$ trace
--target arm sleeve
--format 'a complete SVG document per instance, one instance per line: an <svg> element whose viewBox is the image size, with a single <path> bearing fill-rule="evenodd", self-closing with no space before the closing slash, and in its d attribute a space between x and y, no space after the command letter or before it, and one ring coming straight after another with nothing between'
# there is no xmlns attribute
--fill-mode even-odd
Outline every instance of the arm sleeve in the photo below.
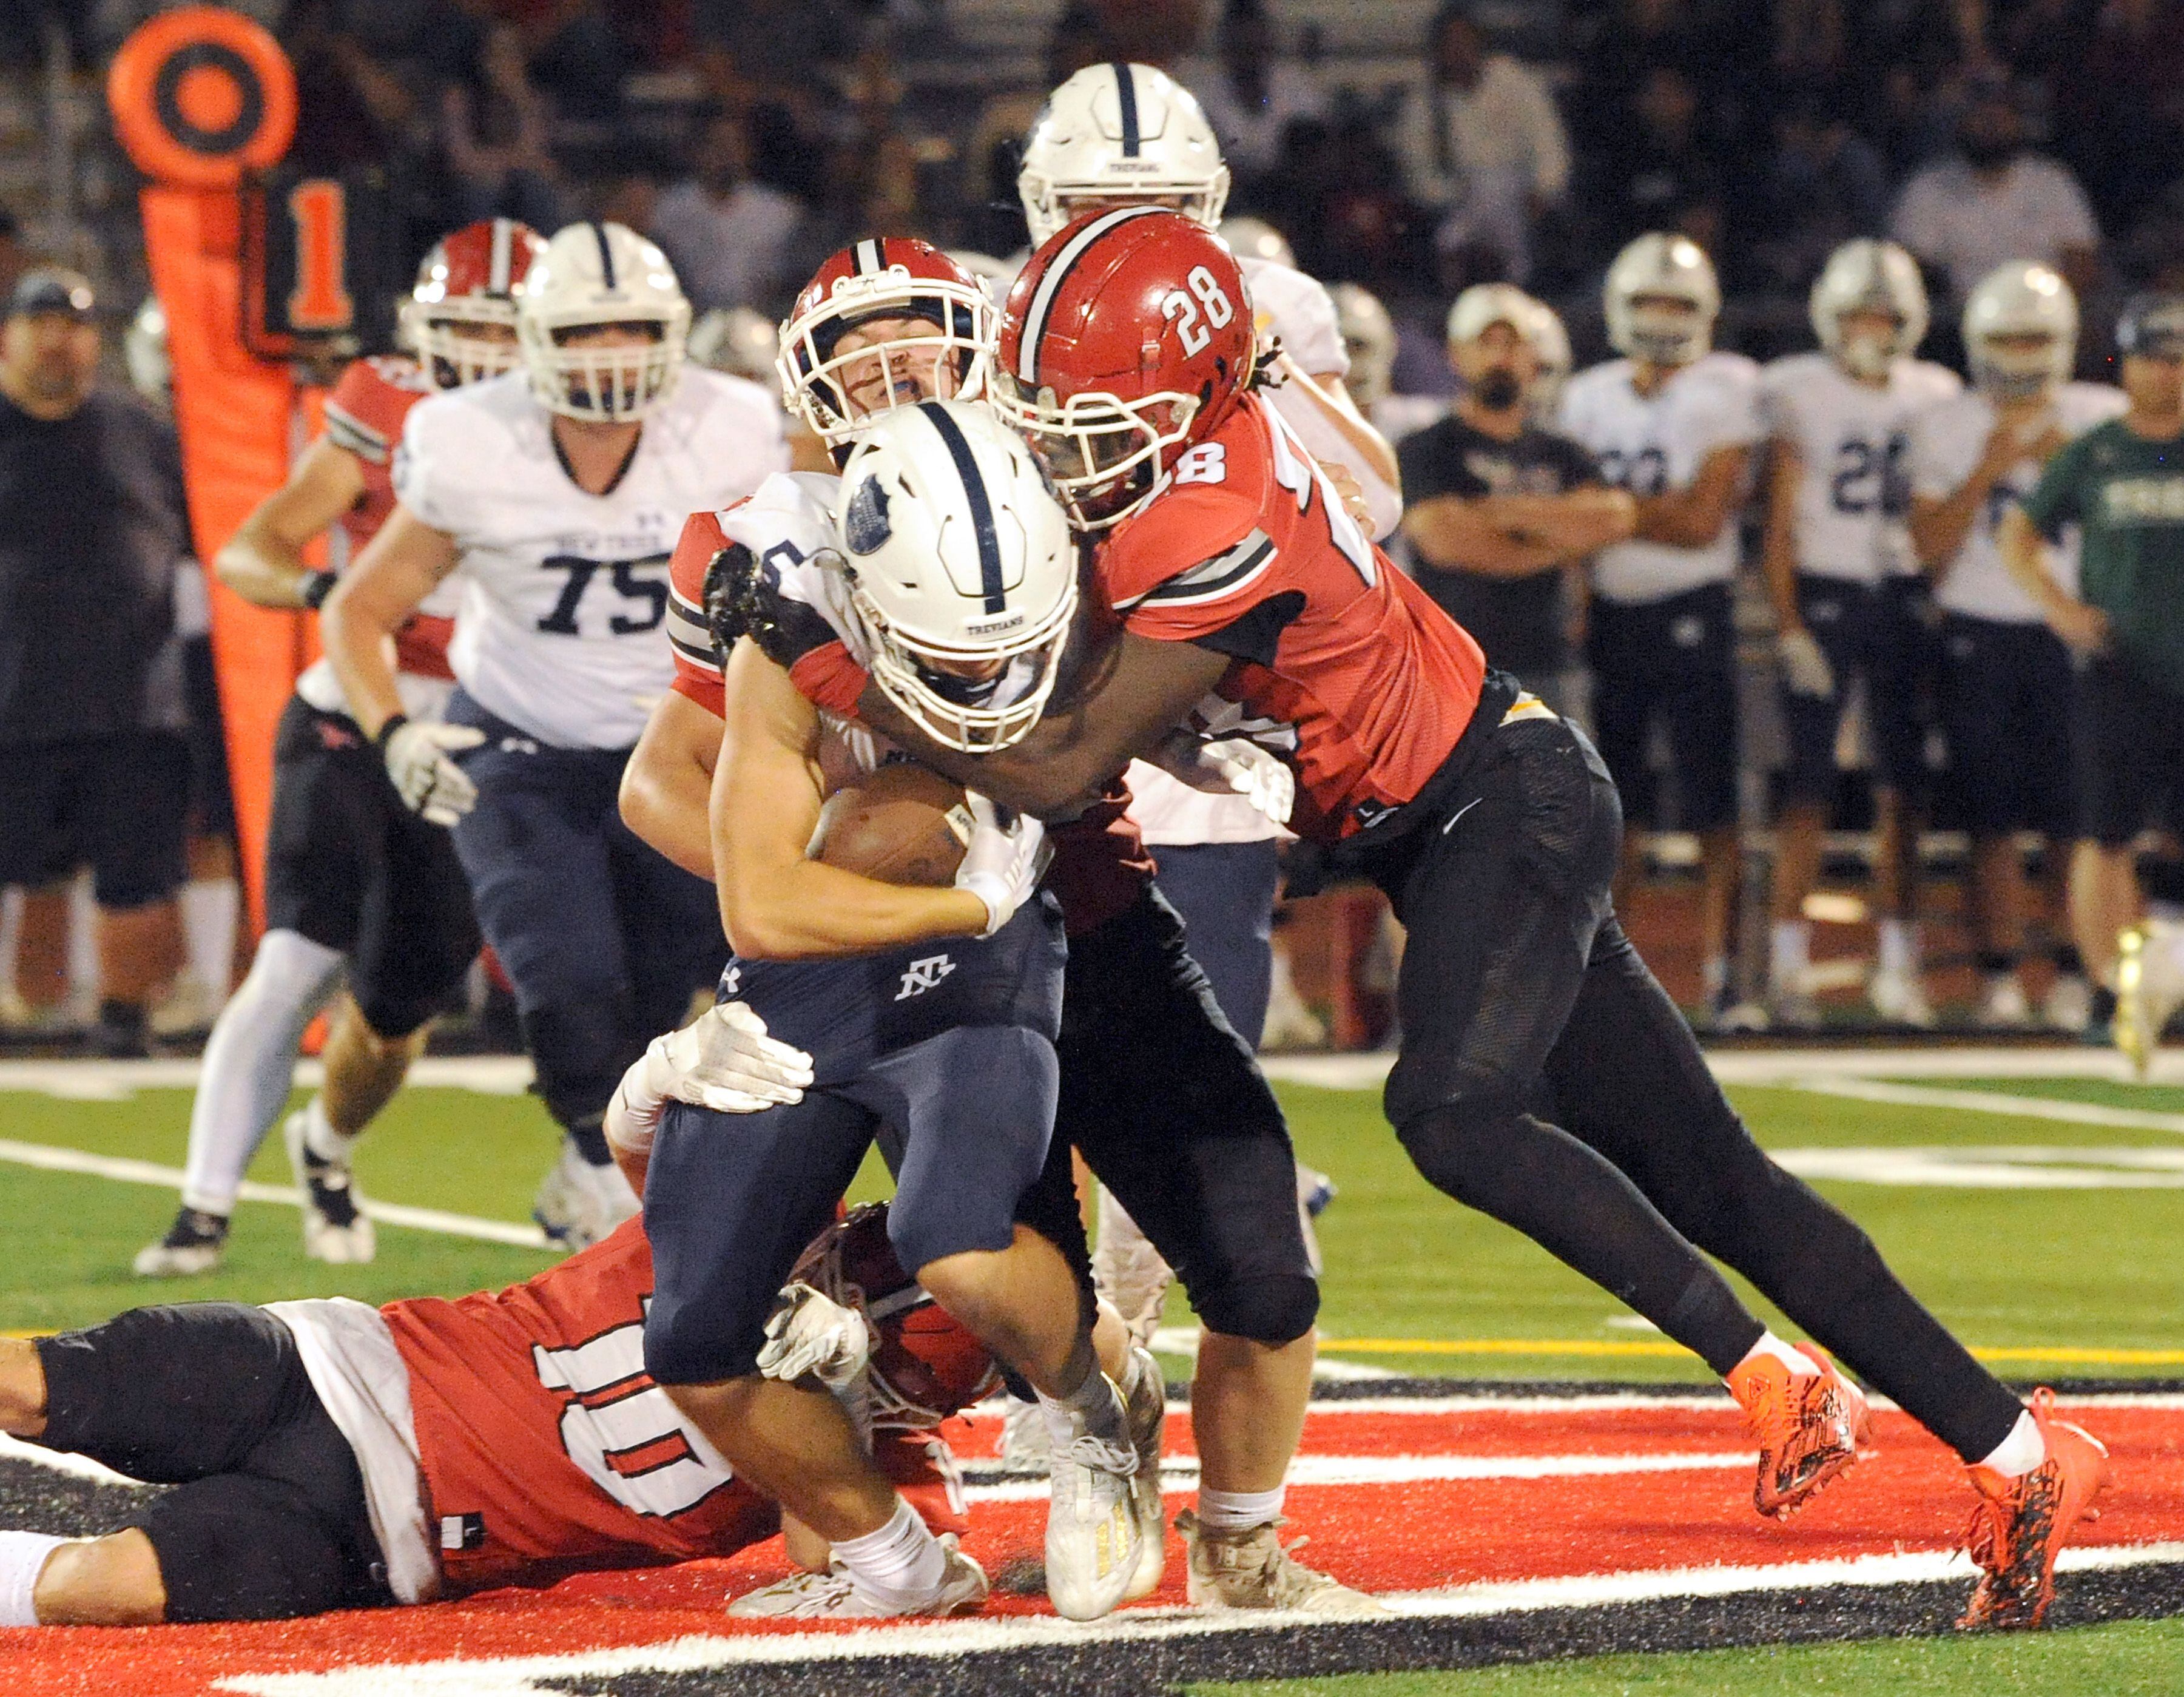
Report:
<svg viewBox="0 0 2184 1697"><path fill-rule="evenodd" d="M688 516L670 560L671 598L667 623L674 660L673 689L718 717L725 714L723 672L714 647L705 608L705 578L711 560L727 543L716 516L710 511Z"/></svg>
<svg viewBox="0 0 2184 1697"><path fill-rule="evenodd" d="M2081 471L2086 456L2084 445L2090 437L2081 436L2063 448L2047 465L2036 485L2022 500L2022 508L2036 529L2052 543L2059 540L2064 526L2081 517L2080 488Z"/></svg>

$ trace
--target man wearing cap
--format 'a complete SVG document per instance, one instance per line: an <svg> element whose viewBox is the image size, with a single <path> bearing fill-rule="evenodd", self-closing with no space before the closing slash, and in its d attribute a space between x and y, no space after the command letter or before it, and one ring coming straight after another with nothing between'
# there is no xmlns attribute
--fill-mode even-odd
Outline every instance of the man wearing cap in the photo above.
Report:
<svg viewBox="0 0 2184 1697"><path fill-rule="evenodd" d="M1633 532L1636 503L1628 492L1605 487L1585 448L1533 422L1529 404L1541 363L1528 331L1537 308L1520 289L1499 283L1474 286L1459 295L1448 320L1448 351L1463 389L1450 416L1398 444L1403 487L1410 500L1401 523L1422 587L1482 645L1491 665L1516 673L1533 692L1558 708L1572 659L1563 569Z"/></svg>
<svg viewBox="0 0 2184 1697"><path fill-rule="evenodd" d="M2116 332L2127 412L2079 436L2050 460L2038 485L2004 521L2000 540L2005 564L2079 660L2072 738L2081 829L2071 870L2070 907L2079 946L2096 981L2095 1024L2114 1019L2120 934L2140 920L2142 906L2132 843L2165 795L2184 781L2184 295L2145 295L2129 303ZM2079 582L2075 595L2047 570L2046 550L2073 524L2081 528Z"/></svg>
<svg viewBox="0 0 2184 1697"><path fill-rule="evenodd" d="M170 427L131 394L98 384L101 340L92 287L75 271L36 266L16 281L0 324L0 885L51 886L89 863L99 910L100 1012L94 1042L109 1053L143 1052L148 1006L173 969L179 935L174 896L184 877L184 831L190 773L174 606L176 566L190 551L178 446Z"/></svg>

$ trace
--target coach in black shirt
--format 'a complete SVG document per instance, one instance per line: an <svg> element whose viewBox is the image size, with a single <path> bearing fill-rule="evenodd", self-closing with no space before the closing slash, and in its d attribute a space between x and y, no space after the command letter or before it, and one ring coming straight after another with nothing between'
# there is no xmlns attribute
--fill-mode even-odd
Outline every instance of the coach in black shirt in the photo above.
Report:
<svg viewBox="0 0 2184 1697"><path fill-rule="evenodd" d="M171 970L178 927L172 900L183 876L188 768L174 607L176 566L190 551L178 448L171 428L131 394L98 383L101 341L92 289L81 276L56 267L26 271L8 295L0 332L0 885L53 885L88 863L100 911L101 1045L119 1052L142 1050L146 1005Z"/></svg>
<svg viewBox="0 0 2184 1697"><path fill-rule="evenodd" d="M1421 586L1480 643L1490 664L1512 672L1553 705L1572 660L1571 622L1565 599L1565 570L1598 548L1630 535L1635 514L1630 496L1602 484L1585 449L1529 421L1528 405L1540 366L1530 332L1538 305L1512 285L1487 283L1465 290L1449 314L1449 355L1463 389L1450 416L1397 444L1407 506L1402 523Z"/></svg>

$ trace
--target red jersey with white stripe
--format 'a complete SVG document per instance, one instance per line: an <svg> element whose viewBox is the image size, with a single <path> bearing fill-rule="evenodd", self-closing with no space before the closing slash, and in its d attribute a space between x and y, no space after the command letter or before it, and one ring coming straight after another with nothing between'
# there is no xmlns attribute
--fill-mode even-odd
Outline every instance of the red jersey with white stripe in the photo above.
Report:
<svg viewBox="0 0 2184 1697"><path fill-rule="evenodd" d="M346 540L348 559L354 559L378 533L397 503L391 477L393 454L401 440L404 421L411 407L436 391L415 361L398 355L355 359L344 371L324 405L326 439L354 456L364 477L364 493L338 522ZM453 628L453 605L460 593L444 586L432 599L445 603L444 615L422 611L407 622L397 637L397 669L413 675L452 680L446 652Z"/></svg>
<svg viewBox="0 0 2184 1697"><path fill-rule="evenodd" d="M644 1566L727 1554L772 1535L779 1523L775 1505L738 1479L643 1370L643 1327L654 1284L652 1257L639 1220L630 1220L605 1239L525 1283L496 1292L396 1302L381 1310L409 1372L415 1426L446 1588L452 1594L503 1585L548 1585L572 1571ZM936 1531L961 1531L967 1526L950 1459L928 1432L889 1432L874 1439L881 1465Z"/></svg>
<svg viewBox="0 0 2184 1697"><path fill-rule="evenodd" d="M1293 727L1300 794L1292 830L1327 840L1354 832L1412 799L1456 747L1479 701L1485 667L1480 647L1365 537L1284 422L1256 395L1246 395L1221 429L1178 461L1171 487L1112 533L1098 552L1097 583L1127 629L1148 639L1196 643L1231 656L1233 663L1202 715L1218 728L1265 722Z"/></svg>

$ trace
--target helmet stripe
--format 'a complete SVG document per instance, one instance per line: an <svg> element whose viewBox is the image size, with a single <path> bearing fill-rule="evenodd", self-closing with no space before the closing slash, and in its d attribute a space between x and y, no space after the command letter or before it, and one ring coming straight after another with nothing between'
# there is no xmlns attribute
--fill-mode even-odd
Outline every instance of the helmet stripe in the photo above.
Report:
<svg viewBox="0 0 2184 1697"><path fill-rule="evenodd" d="M604 287L609 290L615 290L617 286L611 247L604 224L598 220L591 220L591 226L597 242L602 269Z"/></svg>
<svg viewBox="0 0 2184 1697"><path fill-rule="evenodd" d="M498 296L510 293L510 276L512 240L512 221L505 217L496 217L492 223L491 250L488 273L488 292Z"/></svg>
<svg viewBox="0 0 2184 1697"><path fill-rule="evenodd" d="M1139 157L1141 143L1139 112L1133 67L1128 64L1117 62L1112 65L1117 81L1123 130L1123 148L1124 158Z"/></svg>
<svg viewBox="0 0 2184 1697"><path fill-rule="evenodd" d="M997 535L990 500L971 447L956 421L936 402L921 402L917 410L928 417L947 449L962 483L969 505L979 555L985 612L998 613L1006 610L1006 600Z"/></svg>
<svg viewBox="0 0 2184 1697"><path fill-rule="evenodd" d="M1076 234L1052 261L1040 278L1026 312L1020 344L1017 377L1027 385L1035 382L1039 349L1056 293L1081 255L1093 244L1123 222L1165 209L1150 205L1116 208L1095 218Z"/></svg>
<svg viewBox="0 0 2184 1697"><path fill-rule="evenodd" d="M853 258L855 274L861 276L877 275L884 269L883 245L878 239L866 238L854 243Z"/></svg>

